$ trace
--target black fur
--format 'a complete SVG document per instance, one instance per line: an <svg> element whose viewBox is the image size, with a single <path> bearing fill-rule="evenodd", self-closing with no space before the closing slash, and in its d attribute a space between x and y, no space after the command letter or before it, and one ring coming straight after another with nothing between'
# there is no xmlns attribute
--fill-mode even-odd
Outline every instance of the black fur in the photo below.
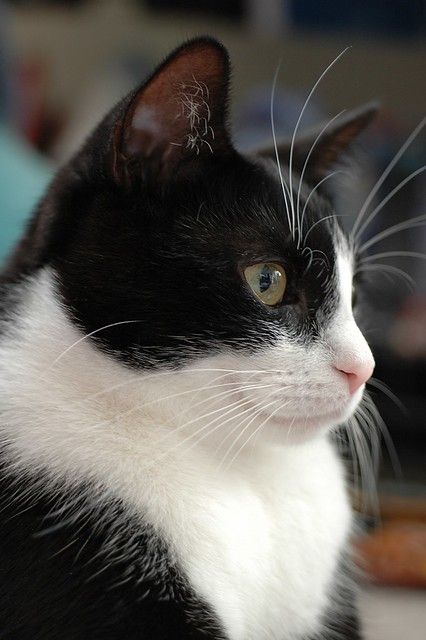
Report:
<svg viewBox="0 0 426 640"><path fill-rule="evenodd" d="M171 560L166 543L138 518L129 516L118 502L111 501L108 510L99 512L90 497L94 488L81 486L78 500L69 505L69 498L58 490L53 494L44 492L36 499L19 499L27 490L30 483L43 486L43 478L21 478L3 473L1 481L0 580L0 638L4 640L136 640L226 640L226 635L208 605L195 594L178 565ZM347 640L362 640L351 589L346 588L345 594L339 593L339 599L343 604L345 612L334 609L326 615L324 622L331 636L321 634L321 640L340 638Z"/></svg>
<svg viewBox="0 0 426 640"><path fill-rule="evenodd" d="M124 514L123 507L111 501L107 512L93 511L90 499L83 496L94 494L94 488L81 487L78 501L67 507L67 500L60 492L25 501L16 500L16 494L25 493L29 483L40 482L40 478L26 478L24 484L19 478L3 475L1 507L0 606L0 637L5 640L137 640L141 638L164 640L179 638L217 640L224 638L218 623L213 617L206 604L199 600L176 565L171 562L166 544L141 522Z"/></svg>

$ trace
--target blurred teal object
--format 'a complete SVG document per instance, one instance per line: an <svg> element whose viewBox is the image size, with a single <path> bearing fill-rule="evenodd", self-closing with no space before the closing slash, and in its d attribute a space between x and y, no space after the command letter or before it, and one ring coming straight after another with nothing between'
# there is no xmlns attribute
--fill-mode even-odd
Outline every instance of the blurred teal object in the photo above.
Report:
<svg viewBox="0 0 426 640"><path fill-rule="evenodd" d="M46 161L35 153L30 147L7 127L0 124L0 266L19 238L29 217L37 202L43 193L52 175L52 169Z"/></svg>

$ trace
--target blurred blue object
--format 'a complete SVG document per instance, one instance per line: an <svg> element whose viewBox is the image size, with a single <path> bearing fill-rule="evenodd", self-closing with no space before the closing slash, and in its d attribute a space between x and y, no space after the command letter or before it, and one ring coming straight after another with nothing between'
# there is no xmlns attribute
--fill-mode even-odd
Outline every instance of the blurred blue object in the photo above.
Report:
<svg viewBox="0 0 426 640"><path fill-rule="evenodd" d="M42 194L51 176L52 171L47 162L13 132L7 123L13 121L14 103L12 88L13 57L7 36L9 14L8 7L0 0L0 266L19 238L26 222L37 201Z"/></svg>
<svg viewBox="0 0 426 640"><path fill-rule="evenodd" d="M10 115L12 108L11 70L10 55L10 47L8 38L9 18L9 12L5 5L0 1L0 120L2 120Z"/></svg>
<svg viewBox="0 0 426 640"><path fill-rule="evenodd" d="M290 11L293 23L296 27L321 31L340 31L377 34L407 36L419 34L425 31L426 12L424 0L368 0L349 0L339 3L334 0L292 0L290 4Z"/></svg>
<svg viewBox="0 0 426 640"><path fill-rule="evenodd" d="M46 187L52 175L52 169L45 160L40 157L16 135L9 130L5 125L0 124L0 265L17 241L32 210Z"/></svg>

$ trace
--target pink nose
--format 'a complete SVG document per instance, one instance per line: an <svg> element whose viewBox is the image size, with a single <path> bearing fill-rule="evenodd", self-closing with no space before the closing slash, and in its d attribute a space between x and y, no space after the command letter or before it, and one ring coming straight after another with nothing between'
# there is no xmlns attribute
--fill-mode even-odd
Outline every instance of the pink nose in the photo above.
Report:
<svg viewBox="0 0 426 640"><path fill-rule="evenodd" d="M337 369L346 376L350 394L354 394L372 375L374 368L374 362L371 358L371 361L353 362L342 365L337 365Z"/></svg>

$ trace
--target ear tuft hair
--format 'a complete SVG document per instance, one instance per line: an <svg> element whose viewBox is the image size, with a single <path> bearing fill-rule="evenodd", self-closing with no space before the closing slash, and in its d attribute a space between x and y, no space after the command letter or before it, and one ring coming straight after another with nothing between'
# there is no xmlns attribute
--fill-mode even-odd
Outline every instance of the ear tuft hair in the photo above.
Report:
<svg viewBox="0 0 426 640"><path fill-rule="evenodd" d="M139 179L151 173L161 180L172 175L185 164L208 156L231 147L226 125L229 76L229 59L225 48L216 40L205 37L191 40L174 51L157 69L144 85L134 92L124 115L115 127L113 139L113 174L117 182Z"/></svg>

